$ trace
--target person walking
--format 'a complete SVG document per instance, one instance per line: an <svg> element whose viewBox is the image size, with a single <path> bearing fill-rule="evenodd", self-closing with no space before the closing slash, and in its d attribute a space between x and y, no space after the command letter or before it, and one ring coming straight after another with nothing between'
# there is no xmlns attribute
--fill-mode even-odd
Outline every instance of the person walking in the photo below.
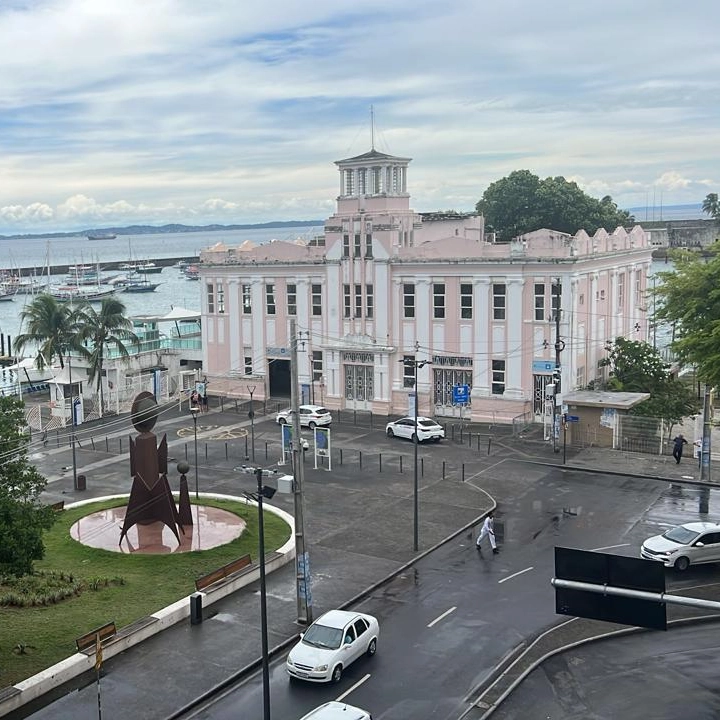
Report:
<svg viewBox="0 0 720 720"><path fill-rule="evenodd" d="M672 440L674 444L672 454L675 459L677 464L679 464L681 460L683 453L683 448L684 444L687 444L687 441L681 433Z"/></svg>
<svg viewBox="0 0 720 720"><path fill-rule="evenodd" d="M493 554L498 554L499 551L497 547L494 530L494 512L490 510L484 521L476 543L476 547L481 553L482 549L481 544L484 538L488 537L490 544L492 548Z"/></svg>

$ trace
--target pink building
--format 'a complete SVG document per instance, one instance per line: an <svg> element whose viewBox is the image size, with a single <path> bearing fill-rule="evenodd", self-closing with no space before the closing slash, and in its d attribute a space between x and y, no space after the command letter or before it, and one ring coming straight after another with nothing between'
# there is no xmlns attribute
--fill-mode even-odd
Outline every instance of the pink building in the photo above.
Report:
<svg viewBox="0 0 720 720"><path fill-rule="evenodd" d="M408 159L373 151L338 162L340 186L336 213L326 220L324 235L308 243L273 242L266 245L216 246L201 253L204 366L215 390L231 397L249 397L248 387L254 387L254 398L290 396L290 319L296 320L299 355L298 372L303 402L389 414L407 414L414 389L414 361L430 361L418 370L419 414L460 417L461 408L453 404L453 386L469 385L470 403L462 415L477 421L509 422L520 414L540 421L547 412L545 385L551 383L556 365L556 340L560 340L560 370L564 392L582 388L603 374L597 363L605 356L605 343L619 335L644 341L647 327L645 291L652 250L641 227L571 236L543 228L503 245L486 241L482 215L414 212L407 187ZM560 307L559 338L554 312Z"/></svg>

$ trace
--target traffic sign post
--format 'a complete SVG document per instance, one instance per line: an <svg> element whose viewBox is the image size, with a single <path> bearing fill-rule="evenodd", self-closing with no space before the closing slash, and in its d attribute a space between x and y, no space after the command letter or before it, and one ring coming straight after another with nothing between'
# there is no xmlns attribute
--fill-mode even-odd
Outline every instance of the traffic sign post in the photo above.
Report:
<svg viewBox="0 0 720 720"><path fill-rule="evenodd" d="M462 438L463 422L463 410L466 405L469 404L470 386L466 384L458 384L453 386L452 396L453 404L460 406L461 436Z"/></svg>

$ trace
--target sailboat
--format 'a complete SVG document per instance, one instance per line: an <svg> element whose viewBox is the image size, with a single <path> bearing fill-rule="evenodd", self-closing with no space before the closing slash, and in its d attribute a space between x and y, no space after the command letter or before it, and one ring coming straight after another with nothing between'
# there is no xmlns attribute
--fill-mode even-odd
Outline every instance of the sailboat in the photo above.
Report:
<svg viewBox="0 0 720 720"><path fill-rule="evenodd" d="M143 293L154 292L161 283L151 283L147 277L144 275L137 280L133 279L130 279L123 284L124 291L130 293Z"/></svg>

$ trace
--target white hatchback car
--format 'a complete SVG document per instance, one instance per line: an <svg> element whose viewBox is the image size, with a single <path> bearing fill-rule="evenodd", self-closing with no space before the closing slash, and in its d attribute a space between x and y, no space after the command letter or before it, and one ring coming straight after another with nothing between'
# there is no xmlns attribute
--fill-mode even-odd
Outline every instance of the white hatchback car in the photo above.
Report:
<svg viewBox="0 0 720 720"><path fill-rule="evenodd" d="M332 701L320 706L301 718L301 720L373 720L370 713L357 707L348 705L342 702Z"/></svg>
<svg viewBox="0 0 720 720"><path fill-rule="evenodd" d="M317 426L325 426L330 425L332 421L332 417L329 410L321 406L313 405L300 405L298 409L300 422L300 426L306 426L312 429ZM276 422L280 424L292 423L292 409L288 408L277 413L276 418Z"/></svg>
<svg viewBox="0 0 720 720"><path fill-rule="evenodd" d="M693 522L674 527L662 534L649 538L641 545L641 558L662 562L667 567L673 567L681 571L685 570L692 564L720 562L720 524L705 522Z"/></svg>
<svg viewBox="0 0 720 720"><path fill-rule="evenodd" d="M377 619L369 615L352 611L331 610L312 623L301 636L301 640L291 649L286 662L286 669L290 677L315 682L339 682L342 676L343 670L360 657L364 655L371 657L376 653L379 628Z"/></svg>
<svg viewBox="0 0 720 720"><path fill-rule="evenodd" d="M418 441L423 442L431 439L436 442L445 437L445 431L438 423L430 418L420 416L417 418L418 434ZM415 418L407 416L395 421L387 423L386 428L386 433L389 438L394 436L414 439L415 431Z"/></svg>

